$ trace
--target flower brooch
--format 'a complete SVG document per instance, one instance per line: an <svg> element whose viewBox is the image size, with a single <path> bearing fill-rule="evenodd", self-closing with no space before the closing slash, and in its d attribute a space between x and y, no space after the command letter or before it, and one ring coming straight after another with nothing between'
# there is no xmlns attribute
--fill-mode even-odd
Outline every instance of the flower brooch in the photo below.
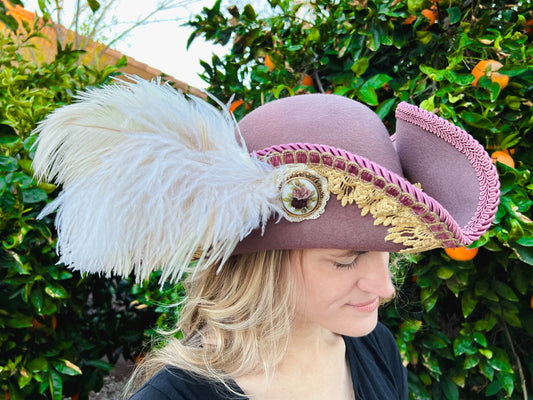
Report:
<svg viewBox="0 0 533 400"><path fill-rule="evenodd" d="M289 168L281 187L280 194L282 204L286 219L292 222L298 222L309 219L316 219L324 212L325 206L330 197L327 179L311 169L301 165Z"/></svg>

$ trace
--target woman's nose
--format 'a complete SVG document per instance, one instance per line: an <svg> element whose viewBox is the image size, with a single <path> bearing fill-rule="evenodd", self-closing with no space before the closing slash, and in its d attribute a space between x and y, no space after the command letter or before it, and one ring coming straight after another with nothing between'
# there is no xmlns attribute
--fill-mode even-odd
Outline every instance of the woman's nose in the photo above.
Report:
<svg viewBox="0 0 533 400"><path fill-rule="evenodd" d="M365 260L364 272L358 281L358 287L363 291L376 294L383 298L388 298L393 296L395 289L392 283L389 265L389 253L385 252L369 252Z"/></svg>

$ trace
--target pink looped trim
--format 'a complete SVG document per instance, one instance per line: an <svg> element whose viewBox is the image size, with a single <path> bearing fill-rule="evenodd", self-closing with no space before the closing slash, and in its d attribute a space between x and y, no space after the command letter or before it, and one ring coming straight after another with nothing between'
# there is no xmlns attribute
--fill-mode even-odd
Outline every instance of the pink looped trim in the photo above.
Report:
<svg viewBox="0 0 533 400"><path fill-rule="evenodd" d="M480 237L490 226L497 212L500 194L500 183L496 168L481 144L465 131L446 120L418 107L403 102L398 105L396 112L396 117L420 127L444 140L455 147L458 151L464 154L469 160L476 173L480 188L479 202L475 213L471 219L461 231L467 239L463 244L469 244Z"/></svg>
<svg viewBox="0 0 533 400"><path fill-rule="evenodd" d="M457 223L442 205L402 177L391 171L368 159L344 150L334 147L325 145L304 143L291 143L272 146L255 152L258 157L267 157L274 153L283 154L284 151L292 151L303 150L307 152L316 152L320 153L321 157L329 155L336 157L341 157L348 162L352 162L371 171L373 175L379 176L385 179L387 183L395 185L400 188L401 192L397 196L399 200L404 193L411 195L415 199L417 203L411 206L412 211L420 217L430 212L435 213L438 217L440 222L444 223L459 243L464 243L467 239ZM336 168L333 164L331 167Z"/></svg>

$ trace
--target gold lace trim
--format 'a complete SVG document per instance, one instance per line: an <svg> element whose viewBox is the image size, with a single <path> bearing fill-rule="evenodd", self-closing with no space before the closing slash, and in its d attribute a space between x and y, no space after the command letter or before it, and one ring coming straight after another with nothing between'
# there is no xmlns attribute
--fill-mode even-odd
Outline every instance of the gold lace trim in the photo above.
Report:
<svg viewBox="0 0 533 400"><path fill-rule="evenodd" d="M436 248L442 247L441 241L435 237L428 224L425 223L411 211L410 207L402 205L398 200L387 195L384 190L376 187L370 182L365 182L346 173L324 165L308 165L308 167L316 171L321 175L327 178L329 191L337 196L343 207L354 202L361 210L361 215L364 216L370 213L374 219L374 225L391 226L385 239L402 245L406 247L399 252L403 253L420 252ZM400 188L392 184L399 192L402 192ZM374 174L368 169L368 173Z"/></svg>

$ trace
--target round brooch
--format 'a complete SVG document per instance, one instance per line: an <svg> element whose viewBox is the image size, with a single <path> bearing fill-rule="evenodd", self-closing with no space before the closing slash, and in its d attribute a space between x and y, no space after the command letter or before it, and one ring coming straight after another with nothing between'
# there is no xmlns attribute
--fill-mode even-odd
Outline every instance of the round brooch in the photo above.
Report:
<svg viewBox="0 0 533 400"><path fill-rule="evenodd" d="M324 212L325 206L329 198L328 184L327 179L316 172L304 166L297 166L289 169L281 186L281 191L280 195L286 219L292 222L299 222L308 219L316 219Z"/></svg>

